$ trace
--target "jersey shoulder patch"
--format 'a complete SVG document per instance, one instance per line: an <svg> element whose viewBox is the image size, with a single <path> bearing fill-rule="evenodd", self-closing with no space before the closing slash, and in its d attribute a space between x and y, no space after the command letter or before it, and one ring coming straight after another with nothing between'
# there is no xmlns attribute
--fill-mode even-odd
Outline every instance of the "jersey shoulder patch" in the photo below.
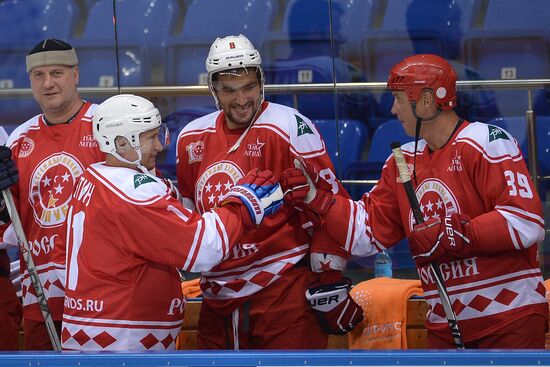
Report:
<svg viewBox="0 0 550 367"><path fill-rule="evenodd" d="M300 113L296 109L274 103L270 103L257 122L257 128L270 128L277 132L283 138L291 145L298 154L307 156L313 154L322 154L326 151L320 134L316 127L311 120Z"/></svg>
<svg viewBox="0 0 550 367"><path fill-rule="evenodd" d="M101 163L92 164L90 167L91 174L104 183L106 187L116 194L122 199L137 205L148 205L168 195L168 187L158 178L149 174L145 174L129 168L119 167L111 167Z"/></svg>
<svg viewBox="0 0 550 367"><path fill-rule="evenodd" d="M479 122L475 122L467 125L458 135L455 142L459 144L465 143L473 147L481 153L487 159L491 161L499 161L507 159L517 160L522 158L521 152L518 144L514 137L507 131L497 126Z"/></svg>

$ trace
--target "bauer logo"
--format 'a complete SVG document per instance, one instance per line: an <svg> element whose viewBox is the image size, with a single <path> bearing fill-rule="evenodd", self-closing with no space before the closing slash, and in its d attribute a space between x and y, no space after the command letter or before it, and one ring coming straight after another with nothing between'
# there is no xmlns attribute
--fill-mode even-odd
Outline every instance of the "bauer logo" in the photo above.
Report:
<svg viewBox="0 0 550 367"><path fill-rule="evenodd" d="M140 186L144 184L153 182L157 182L154 178L148 175L144 174L138 174L134 176L134 188L138 188Z"/></svg>

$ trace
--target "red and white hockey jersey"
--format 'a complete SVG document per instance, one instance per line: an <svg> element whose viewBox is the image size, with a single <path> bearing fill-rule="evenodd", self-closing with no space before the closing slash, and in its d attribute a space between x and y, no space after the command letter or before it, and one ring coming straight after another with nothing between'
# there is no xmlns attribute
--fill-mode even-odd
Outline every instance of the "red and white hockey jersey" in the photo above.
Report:
<svg viewBox="0 0 550 367"><path fill-rule="evenodd" d="M170 189L159 179L128 168L107 166L102 162L90 166L77 183L70 205L67 222L68 231L66 253L67 274L65 303L62 332L63 349L132 351L173 349L183 318L185 299L182 292L177 268L195 272L209 270L227 255L233 243L243 234L241 210L232 204L201 216L184 208L170 193Z"/></svg>
<svg viewBox="0 0 550 367"><path fill-rule="evenodd" d="M92 115L97 106L86 102L73 120L69 124L47 125L42 115L37 115L14 130L6 143L12 150L12 155L18 169L20 180L12 189L13 194L38 274L44 289L50 311L54 320L61 320L63 309L63 286L58 278L51 259L52 249L64 242L65 230L64 226L70 197L77 179L91 163L102 161L104 157L92 135ZM22 293L25 318L40 321L43 317L38 306L34 288L31 283L25 263L21 257Z"/></svg>
<svg viewBox="0 0 550 367"><path fill-rule="evenodd" d="M540 199L535 191L517 142L511 135L495 126L479 123L464 122L446 145L432 153L424 140L419 141L415 164L413 168L414 143L405 144L402 148L410 172L415 168L417 181L413 181L422 212L426 219L435 216L444 217L445 213L454 212L465 214L471 218L471 254L462 258L446 256L438 261L447 287L464 341L471 341L489 334L522 316L536 313L548 318L548 309L542 277L537 258L537 242L544 238L544 224ZM386 162L378 185L357 202L337 199L327 218L327 231L355 255L364 256L393 245L409 234L414 224L412 212L397 171L394 158L390 157ZM450 339L450 333L433 277L428 267L417 268L430 309L426 327Z"/></svg>
<svg viewBox="0 0 550 367"><path fill-rule="evenodd" d="M264 102L261 113L235 151L228 152L244 131L227 129L224 112L215 112L191 122L179 134L177 145L177 167L178 183L181 194L194 202L195 208L202 213L207 212L215 206L223 195L242 177L254 168L269 169L279 176L285 168L294 167L293 159L299 155L318 167L321 177L332 183L333 192L349 197L336 179L333 167L321 137L311 121L294 109L277 104ZM284 206L276 216L266 217L260 227L247 233L224 261L210 271L202 273L202 284L203 296L221 313L230 313L250 296L276 281L308 253L310 246L310 236L302 228L298 213L292 208Z"/></svg>

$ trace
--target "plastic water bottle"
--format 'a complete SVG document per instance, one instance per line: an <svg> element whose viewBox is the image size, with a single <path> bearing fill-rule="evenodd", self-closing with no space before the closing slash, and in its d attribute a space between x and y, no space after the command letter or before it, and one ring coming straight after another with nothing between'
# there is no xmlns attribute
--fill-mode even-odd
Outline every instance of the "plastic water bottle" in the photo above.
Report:
<svg viewBox="0 0 550 367"><path fill-rule="evenodd" d="M375 258L374 263L374 269L375 277L392 277L392 261L388 253L385 250L378 253Z"/></svg>

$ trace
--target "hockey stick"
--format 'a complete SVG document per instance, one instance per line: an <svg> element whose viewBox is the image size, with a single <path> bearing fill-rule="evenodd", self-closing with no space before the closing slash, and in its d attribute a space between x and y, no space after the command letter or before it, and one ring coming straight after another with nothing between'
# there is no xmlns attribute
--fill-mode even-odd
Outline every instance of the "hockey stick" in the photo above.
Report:
<svg viewBox="0 0 550 367"><path fill-rule="evenodd" d="M438 265L437 263L433 262L428 265L434 277L438 292L449 326L455 345L457 349L465 349L457 322L457 318L452 308L451 301ZM393 142L391 147L398 171L406 192L409 203L416 223L419 224L424 222L424 220L417 197L412 184L410 175L408 171L406 162L401 149L401 144L398 142Z"/></svg>
<svg viewBox="0 0 550 367"><path fill-rule="evenodd" d="M3 196L18 240L22 255L28 270L30 279L33 285L40 308L45 321L45 325L54 350L61 351L61 344L50 312L48 307L47 300L44 294L42 285L39 278L31 253L27 247L28 243L17 211L13 199L10 189L8 188L2 191Z"/></svg>

